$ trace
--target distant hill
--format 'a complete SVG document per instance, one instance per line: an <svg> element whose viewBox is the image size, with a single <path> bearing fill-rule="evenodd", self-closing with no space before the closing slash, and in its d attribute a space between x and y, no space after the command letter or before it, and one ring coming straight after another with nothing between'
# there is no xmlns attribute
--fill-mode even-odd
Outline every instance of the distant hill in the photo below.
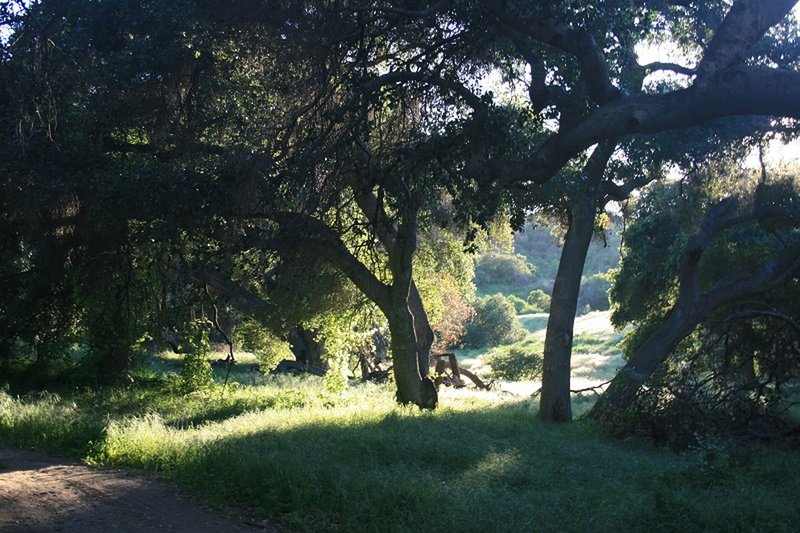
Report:
<svg viewBox="0 0 800 533"><path fill-rule="evenodd" d="M500 293L508 296L513 295L525 300L532 289L539 289L551 295L561 253L562 243L554 234L553 227L544 227L527 224L523 231L516 233L513 240L514 254L491 252L476 257L476 275L475 282L479 296ZM579 313L607 309L608 305L606 293L609 285L608 271L617 267L620 259L621 227L618 223L605 233L604 237L595 237L590 246L584 271L583 282L578 307Z"/></svg>

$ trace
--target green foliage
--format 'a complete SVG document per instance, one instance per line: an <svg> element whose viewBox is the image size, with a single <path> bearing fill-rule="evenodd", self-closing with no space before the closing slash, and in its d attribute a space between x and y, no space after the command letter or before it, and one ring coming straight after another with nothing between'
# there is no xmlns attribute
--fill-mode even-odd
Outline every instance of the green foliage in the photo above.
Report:
<svg viewBox="0 0 800 533"><path fill-rule="evenodd" d="M497 252L491 251L477 258L475 267L476 283L483 285L504 285L519 286L529 284L534 279L535 269L522 255Z"/></svg>
<svg viewBox="0 0 800 533"><path fill-rule="evenodd" d="M515 257L524 256L526 262L533 266L536 275L523 284L499 284L487 283L476 276L477 291L479 295L499 293L506 294L518 314L527 314L549 312L550 300L549 292L552 288L561 254L560 241L551 233L555 230L553 226L543 227L528 225L524 230L514 235L514 249L517 253ZM608 309L609 305L606 292L610 285L609 269L618 267L620 239L618 224L609 219L610 227L605 229L603 239L594 239L590 245L584 270L585 274L577 308L579 314L583 314L596 310Z"/></svg>
<svg viewBox="0 0 800 533"><path fill-rule="evenodd" d="M534 313L549 312L551 300L551 296L540 289L534 289L529 294L526 301L530 308L535 309Z"/></svg>
<svg viewBox="0 0 800 533"><path fill-rule="evenodd" d="M183 366L181 372L181 381L182 389L186 392L196 391L208 387L212 382L212 369L209 360L210 355L207 324L203 323L198 323L195 327L196 335L188 340L186 352L183 358Z"/></svg>
<svg viewBox="0 0 800 533"><path fill-rule="evenodd" d="M473 258L465 249L463 235L439 227L433 226L422 232L418 251L414 259L414 278L435 336L434 351L445 351L453 346L458 345L464 334L465 324L474 312L468 303L474 295L475 289L473 279L475 275Z"/></svg>
<svg viewBox="0 0 800 533"><path fill-rule="evenodd" d="M718 307L677 346L637 396L631 408L610 424L619 432L641 433L683 449L709 436L734 433L778 436L787 430L787 412L798 400L793 384L800 361L795 345L796 332L787 330L786 318L798 316L798 285L792 281L785 286ZM653 333L676 302L686 244L717 212L721 199L745 212L754 209L796 209L799 188L792 171L787 177L776 171L765 180L754 172L743 171L730 164L710 164L700 169L692 182L681 184L667 184L652 188L640 199L626 238L624 258L610 292L614 306L613 319L616 324L634 324L623 345L629 358ZM699 258L698 292L725 285L725 279L740 279L799 241L795 214L736 224L714 235ZM736 201L728 195L735 191Z"/></svg>
<svg viewBox="0 0 800 533"><path fill-rule="evenodd" d="M468 322L464 339L464 347L489 347L512 343L522 338L525 333L516 318L516 313L513 305L501 294L476 299L474 304L475 314Z"/></svg>
<svg viewBox="0 0 800 533"><path fill-rule="evenodd" d="M622 265L614 275L614 282L610 290L610 297L613 304L612 322L619 327L635 321L640 321L650 316L661 317L674 301L677 289L676 278L681 251L687 238L680 233L685 226L676 220L676 211L681 208L684 200L675 194L674 188L659 184L654 186L642 197L626 231Z"/></svg>
<svg viewBox="0 0 800 533"><path fill-rule="evenodd" d="M261 369L272 369L282 360L292 358L292 352L287 342L277 337L256 321L245 317L238 325L234 334L234 342L239 345L242 350L252 352L256 357Z"/></svg>
<svg viewBox="0 0 800 533"><path fill-rule="evenodd" d="M517 314L528 314L539 313L543 312L540 306L532 305L524 299L519 296L515 294L510 294L505 297L513 305Z"/></svg>
<svg viewBox="0 0 800 533"><path fill-rule="evenodd" d="M513 294L506 296L506 298L514 307L517 314L523 313L525 308L526 308L527 304L523 299Z"/></svg>
<svg viewBox="0 0 800 533"><path fill-rule="evenodd" d="M500 347L492 351L484 358L484 362L490 366L492 375L500 379L514 381L539 379L541 377L543 361L541 348L520 343L509 346Z"/></svg>
<svg viewBox="0 0 800 533"><path fill-rule="evenodd" d="M611 283L611 274L607 273L596 273L582 280L578 301L578 309L584 313L595 311L603 311L608 310L610 306L608 293Z"/></svg>
<svg viewBox="0 0 800 533"><path fill-rule="evenodd" d="M342 394L346 389L348 385L348 381L346 376L347 366L349 362L349 353L346 348L345 343L333 341L328 343L327 348L328 370L323 379L323 387L326 392L330 394Z"/></svg>

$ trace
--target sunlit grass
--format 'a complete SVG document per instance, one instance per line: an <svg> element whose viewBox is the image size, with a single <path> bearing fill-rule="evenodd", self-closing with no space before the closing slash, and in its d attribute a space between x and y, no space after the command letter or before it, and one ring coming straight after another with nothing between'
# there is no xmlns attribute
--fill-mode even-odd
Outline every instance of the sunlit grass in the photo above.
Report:
<svg viewBox="0 0 800 533"><path fill-rule="evenodd" d="M749 530L792 531L800 528L800 520L794 511L800 504L800 478L786 475L800 466L798 453L765 446L730 447L679 455L638 442L620 442L604 437L591 424L547 425L535 420L537 404L528 392L508 393L508 383L493 391L441 389L441 407L433 413L396 405L391 386L357 385L336 396L325 392L318 377L267 376L234 368L227 387L217 373L215 386L187 394L179 386L179 355L160 356L142 384L121 388L34 394L19 398L0 392L0 444L22 446L80 457L94 464L133 467L156 471L214 505L238 505L280 521L291 529L319 531L408 531L657 530ZM615 345L618 334L601 331L602 315L587 318L575 345L588 352L574 355L573 379L596 379L620 361ZM574 410L577 415L589 408L591 400L576 400ZM540 347L543 338L530 336L525 342ZM250 363L238 357L243 370ZM534 387L534 382L513 385Z"/></svg>
<svg viewBox="0 0 800 533"><path fill-rule="evenodd" d="M64 399L57 394L45 392L38 393L22 398L14 398L0 389L0 442L19 445L46 451L80 455L86 454L91 442L101 437L105 421L102 416L80 409L74 401Z"/></svg>
<svg viewBox="0 0 800 533"><path fill-rule="evenodd" d="M518 319L522 326L531 333L539 337L544 337L544 336L549 314L545 313L535 313L537 314L518 315Z"/></svg>
<svg viewBox="0 0 800 533"><path fill-rule="evenodd" d="M200 393L181 394L166 381L120 389L16 398L0 393L0 442L78 455L94 463L136 467L156 471L217 505L242 505L303 531L486 531L679 530L684 531L723 530L791 531L800 527L800 477L786 474L799 470L800 456L795 452L760 446L715 450L716 463L703 451L680 455L635 442L619 442L602 436L591 424L547 425L535 420L535 403L500 392L442 389L441 408L433 412L395 405L391 387L370 385L350 387L342 396L325 394L316 380L284 377L253 386L216 387Z"/></svg>

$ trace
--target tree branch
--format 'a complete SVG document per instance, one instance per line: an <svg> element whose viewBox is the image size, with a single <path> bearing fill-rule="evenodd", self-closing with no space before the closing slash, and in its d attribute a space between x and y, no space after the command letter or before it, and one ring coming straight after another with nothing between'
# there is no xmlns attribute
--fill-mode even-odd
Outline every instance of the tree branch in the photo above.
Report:
<svg viewBox="0 0 800 533"><path fill-rule="evenodd" d="M449 1L441 1L421 10L407 9L390 6L356 6L346 9L347 11L358 12L377 12L390 14L413 18L425 18L435 14L448 5Z"/></svg>
<svg viewBox="0 0 800 533"><path fill-rule="evenodd" d="M574 30L557 24L552 19L538 18L532 16L520 18L513 16L502 8L496 1L491 3L501 24L535 40L558 48L575 56L579 62L583 79L591 97L597 104L604 104L620 96L621 91L612 84L610 72L602 50L590 32Z"/></svg>
<svg viewBox="0 0 800 533"><path fill-rule="evenodd" d="M727 321L752 318L765 317L774 318L785 322L800 334L800 323L799 323L790 317L782 313L776 311L764 310L752 310L738 313L728 316L723 320Z"/></svg>
<svg viewBox="0 0 800 533"><path fill-rule="evenodd" d="M601 140L633 133L651 133L701 124L716 118L737 115L770 115L800 118L800 72L753 66L731 69L718 75L701 87L693 87L661 95L641 95L619 98L599 108L570 130L560 131L543 144L532 157L520 160L490 160L482 167L473 169L474 177L485 185L497 181L508 187L526 182L543 183L549 180L573 157Z"/></svg>
<svg viewBox="0 0 800 533"><path fill-rule="evenodd" d="M461 83L443 78L436 73L428 72L392 71L362 84L362 88L368 92L373 92L381 88L395 83L412 81L426 83L457 95L476 113L476 119L485 122L488 118L488 106L481 98Z"/></svg>
<svg viewBox="0 0 800 533"><path fill-rule="evenodd" d="M653 62L641 66L648 72L651 72L665 70L688 76L694 76L697 72L696 68L687 67L679 64L666 62Z"/></svg>
<svg viewBox="0 0 800 533"><path fill-rule="evenodd" d="M103 141L103 150L106 152L127 153L150 154L158 158L168 160L177 158L187 154L224 155L227 151L225 147L206 143L193 143L185 145L180 145L173 148L169 149L146 143L129 143L110 140Z"/></svg>
<svg viewBox="0 0 800 533"><path fill-rule="evenodd" d="M371 300L379 306L382 311L386 311L389 304L389 288L384 284L362 263L358 260L346 246L336 231L318 219L305 214L290 212L279 212L258 217L269 219L277 223L280 228L290 229L292 238L309 243L346 276Z"/></svg>
<svg viewBox="0 0 800 533"><path fill-rule="evenodd" d="M716 73L741 63L758 40L765 34L768 29L782 20L791 10L798 0L737 0L730 10L708 45L703 58L697 68L698 78L696 83L702 84Z"/></svg>

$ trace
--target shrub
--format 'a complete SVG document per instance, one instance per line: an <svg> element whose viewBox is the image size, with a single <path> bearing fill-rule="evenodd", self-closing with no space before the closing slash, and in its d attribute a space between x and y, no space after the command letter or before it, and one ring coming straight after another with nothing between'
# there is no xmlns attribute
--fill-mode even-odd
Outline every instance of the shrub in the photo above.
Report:
<svg viewBox="0 0 800 533"><path fill-rule="evenodd" d="M550 312L551 297L541 289L535 289L530 292L527 298L527 303L530 309L536 309L530 312Z"/></svg>
<svg viewBox="0 0 800 533"><path fill-rule="evenodd" d="M242 350L250 352L254 354L258 360L259 366L266 371L277 366L279 362L285 359L293 359L294 356L288 343L269 332L268 330L253 320L246 319L236 328L234 342L240 345Z"/></svg>
<svg viewBox="0 0 800 533"><path fill-rule="evenodd" d="M513 305L517 314L525 313L528 306L527 307L527 302L518 296L513 294L506 297L509 302Z"/></svg>
<svg viewBox="0 0 800 533"><path fill-rule="evenodd" d="M517 320L514 306L507 298L500 294L496 294L477 299L474 306L475 314L467 324L464 345L468 347L475 348L496 346L513 343L522 339L526 333Z"/></svg>
<svg viewBox="0 0 800 533"><path fill-rule="evenodd" d="M543 361L541 353L532 346L527 346L520 344L510 346L498 349L493 351L486 357L485 362L491 367L493 375L498 378L515 381L537 379L541 376Z"/></svg>
<svg viewBox="0 0 800 533"><path fill-rule="evenodd" d="M535 274L535 267L526 261L525 257L519 254L512 254L496 252L489 252L477 258L476 263L476 282L480 284L521 286L531 282Z"/></svg>
<svg viewBox="0 0 800 533"><path fill-rule="evenodd" d="M514 307L517 314L524 314L539 313L543 310L538 306L533 306L529 304L526 300L515 294L505 295L508 300Z"/></svg>
<svg viewBox="0 0 800 533"><path fill-rule="evenodd" d="M595 311L604 311L610 308L608 293L610 285L610 277L608 273L597 273L585 279L582 283L579 296L578 308L586 312Z"/></svg>
<svg viewBox="0 0 800 533"><path fill-rule="evenodd" d="M189 339L189 348L184 356L181 377L181 382L182 388L186 391L195 391L207 387L213 382L211 365L208 360L209 356L209 349L208 330L200 326L196 326L201 328L197 340Z"/></svg>

